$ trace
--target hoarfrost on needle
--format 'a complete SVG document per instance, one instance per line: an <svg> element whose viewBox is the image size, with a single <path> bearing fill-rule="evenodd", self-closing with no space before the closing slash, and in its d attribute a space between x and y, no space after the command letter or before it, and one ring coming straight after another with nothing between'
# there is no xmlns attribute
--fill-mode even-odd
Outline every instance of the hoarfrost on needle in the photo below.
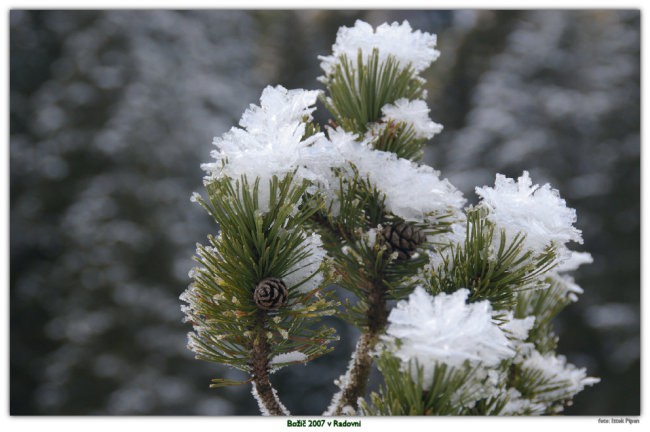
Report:
<svg viewBox="0 0 650 432"><path fill-rule="evenodd" d="M322 262L328 254L323 247L320 235L313 233L308 236L303 244L305 246L305 250L309 255L289 269L287 274L284 278L285 283L290 287L296 286L297 284L301 284L298 288L298 292L309 292L319 287L323 282L323 274L319 271Z"/></svg>
<svg viewBox="0 0 650 432"><path fill-rule="evenodd" d="M299 351L291 351L291 352L279 354L273 357L269 363L271 365L275 365L284 363L301 362L308 360L308 356L303 353Z"/></svg>
<svg viewBox="0 0 650 432"><path fill-rule="evenodd" d="M492 309L488 301L466 303L469 293L468 289L461 289L451 294L442 294L432 297L421 287L417 287L407 301L400 301L388 316L389 324L383 341L392 354L401 360L405 367L415 360L423 370L424 384L431 383L436 363L444 363L452 367L463 367L464 361L489 367L495 366L502 360L515 354L510 342L499 327L492 319Z"/></svg>
<svg viewBox="0 0 650 432"><path fill-rule="evenodd" d="M343 161L348 161L354 164L362 178L368 178L386 198L385 202L387 210L406 220L420 221L426 219L428 213L459 212L465 202L461 192L456 189L447 179L440 179L440 173L427 165L418 165L406 159L397 157L394 153L371 149L366 140L360 143L355 140L356 136L338 129L328 131L332 146L337 149Z"/></svg>
<svg viewBox="0 0 650 432"><path fill-rule="evenodd" d="M523 398L520 392L513 388L508 388L504 395L507 398L507 402L499 414L504 416L515 415L521 415L525 414L530 415L541 415L545 413L547 408L546 404L539 402L532 401L528 399Z"/></svg>
<svg viewBox="0 0 650 432"><path fill-rule="evenodd" d="M514 314L511 310L506 313L505 321L500 326L510 338L519 341L525 341L528 336L529 331L531 330L535 322L535 316L530 316L520 319L514 318Z"/></svg>
<svg viewBox="0 0 650 432"><path fill-rule="evenodd" d="M586 386L590 386L600 382L600 378L588 377L584 368L579 368L567 362L565 356L550 353L543 355L537 351L533 351L531 355L522 362L522 371L526 371L530 373L541 374L540 380L547 382L546 391L536 397L543 401L553 401L572 397L583 390Z"/></svg>
<svg viewBox="0 0 650 432"><path fill-rule="evenodd" d="M272 87L268 86L263 90L259 106L251 105L244 113L240 121L241 128L234 127L222 136L215 138L213 142L217 149L212 151L215 162L201 165L208 175L205 179L206 183L225 176L236 179L244 175L252 182L256 177L260 177L260 206L263 212L267 210L269 194L268 187L269 180L275 175L280 178L297 169L296 177L314 180L314 174L304 169L304 164L313 159L318 160L327 157L318 152L328 149L322 148L317 149L310 146L323 134L318 133L304 139L306 128L305 120L310 120L319 91L309 91L301 89L288 90L281 86Z"/></svg>
<svg viewBox="0 0 650 432"><path fill-rule="evenodd" d="M504 229L511 240L517 233L525 234L524 246L529 249L540 253L553 244L557 245L560 258L563 260L570 254L565 245L571 241L582 243L581 231L573 226L576 221L576 214L575 210L566 206L565 200L560 197L559 192L548 184L541 186L533 185L528 172L524 171L517 181L497 174L494 188L488 187L477 187L476 192L481 198L481 204L489 210L488 218L494 222L498 229Z"/></svg>
<svg viewBox="0 0 650 432"><path fill-rule="evenodd" d="M332 48L332 54L328 56L320 56L321 66L326 76L332 73L341 55L344 55L355 64L360 49L364 62L372 52L377 47L380 62L385 61L389 56L393 56L403 68L410 64L416 74L421 72L440 56L440 52L435 49L437 38L435 34L430 34L419 30L413 31L409 23L405 20L401 24L394 22L390 25L386 23L379 26L375 31L371 25L358 19L353 27L342 27L338 30L336 41Z"/></svg>
<svg viewBox="0 0 650 432"><path fill-rule="evenodd" d="M399 122L403 122L412 127L416 139L429 139L442 130L443 126L432 121L429 117L430 110L425 101L419 99L411 101L405 98L397 99L393 104L388 104L382 107L382 112L384 115L382 119L386 122L390 121Z"/></svg>
<svg viewBox="0 0 650 432"><path fill-rule="evenodd" d="M559 273L564 273L577 270L581 265L585 264L589 264L593 263L593 258L591 254L587 252L582 252L570 251L570 253L565 261L556 266L554 270Z"/></svg>
<svg viewBox="0 0 650 432"><path fill-rule="evenodd" d="M563 290L566 297L573 302L576 302L578 299L578 295L582 295L584 291L583 288L576 284L574 278L570 276L565 274L561 274L557 272L551 272L549 276L557 288Z"/></svg>

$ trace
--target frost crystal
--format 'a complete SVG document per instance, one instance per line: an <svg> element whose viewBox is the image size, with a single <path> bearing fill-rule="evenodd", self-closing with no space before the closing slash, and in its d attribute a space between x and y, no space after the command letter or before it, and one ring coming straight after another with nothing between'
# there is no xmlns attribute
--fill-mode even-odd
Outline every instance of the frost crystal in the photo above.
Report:
<svg viewBox="0 0 650 432"><path fill-rule="evenodd" d="M578 269L581 265L585 264L589 264L593 263L593 258L590 253L586 252L580 252L570 251L570 252L566 260L553 269L559 273L563 273L573 271Z"/></svg>
<svg viewBox="0 0 650 432"><path fill-rule="evenodd" d="M508 416L515 415L541 415L545 413L547 406L546 404L540 402L536 402L523 398L520 392L513 388L509 388L506 393L507 398L507 402L499 414Z"/></svg>
<svg viewBox="0 0 650 432"><path fill-rule="evenodd" d="M497 228L505 230L507 235L511 240L518 232L525 234L524 246L536 252L543 252L546 247L556 244L561 248L559 252L560 256L568 254L564 244L570 241L582 243L581 231L573 226L576 221L576 213L574 209L568 208L556 189L552 189L548 183L543 186L533 185L528 173L524 171L522 176L518 178L517 182L502 175L497 174L494 188L486 187L477 187L476 192L482 199L481 204L489 209L489 218L496 224Z"/></svg>
<svg viewBox="0 0 650 432"><path fill-rule="evenodd" d="M310 120L319 91L288 90L281 86L273 87L269 86L264 89L260 99L260 106L252 105L244 113L240 121L241 128L234 127L220 138L215 138L213 142L217 148L211 154L217 162L203 164L202 168L208 173L205 183L226 176L236 179L245 174L251 183L256 177L260 177L260 206L264 212L268 203L268 184L273 175L280 177L298 168L298 177L312 178L314 174L301 170L303 163L313 158L320 158L309 146L319 137L319 133L303 140L306 130L305 119Z"/></svg>
<svg viewBox="0 0 650 432"><path fill-rule="evenodd" d="M305 251L310 255L300 261L290 269L283 279L288 287L293 287L298 284L303 283L296 289L300 292L308 292L320 287L323 281L323 276L320 271L320 265L327 255L327 253L323 247L320 236L316 233L312 233L303 244L305 247Z"/></svg>
<svg viewBox="0 0 650 432"><path fill-rule="evenodd" d="M549 275L551 279L559 289L563 290L566 297L573 302L576 302L578 299L578 295L583 294L584 290L580 286L576 284L574 278L568 275L553 272Z"/></svg>
<svg viewBox="0 0 650 432"><path fill-rule="evenodd" d="M327 409L323 414L325 416L332 416L335 414L340 401L346 388L349 386L352 379L352 374L353 366L357 361L356 355L358 351L359 345L362 341L357 342L357 347L353 353L350 360L345 374L340 376L336 381L335 379L335 383L341 390L332 396L331 402Z"/></svg>
<svg viewBox="0 0 650 432"><path fill-rule="evenodd" d="M539 380L547 383L535 398L540 401L553 401L572 398L576 394L583 390L586 386L590 386L600 382L600 378L587 377L585 368L578 368L571 364L566 362L566 358L560 355L556 356L550 353L543 355L534 350L530 356L522 362L522 371L526 373L535 374L541 374Z"/></svg>
<svg viewBox="0 0 650 432"><path fill-rule="evenodd" d="M341 155L343 159L353 163L358 170L362 178L368 177L378 190L386 196L386 209L405 220L421 221L425 219L428 213L443 213L451 211L459 211L465 203L463 196L447 179L441 180L439 172L426 165L418 165L406 159L398 158L394 153L375 150L370 148L366 142L358 143L353 135L338 129L329 132L331 142Z"/></svg>
<svg viewBox="0 0 650 432"><path fill-rule="evenodd" d="M405 97L394 102L394 104L388 104L382 107L382 112L385 116L381 119L385 121L403 122L412 127L416 138L421 139L429 139L442 130L443 126L432 121L429 117L429 109L425 101L421 100L408 101Z"/></svg>
<svg viewBox="0 0 650 432"><path fill-rule="evenodd" d="M338 31L336 41L332 48L332 55L318 57L321 61L321 67L327 76L332 73L341 55L345 55L355 63L360 49L365 61L375 48L379 49L380 62L385 61L389 56L393 56L404 68L410 63L416 74L424 70L439 57L440 53L435 48L437 41L437 36L419 30L413 31L407 20L400 24L396 22L389 25L385 23L379 26L375 31L370 24L357 19L353 27L341 27Z"/></svg>
<svg viewBox="0 0 650 432"><path fill-rule="evenodd" d="M266 406L264 401L260 396L258 392L255 383L252 386L251 392L254 398L258 403L258 405L260 412L263 416L271 416L271 413ZM271 390L275 399L278 403L280 409L285 416L290 414L286 407L280 402L277 396L277 391L272 387Z"/></svg>
<svg viewBox="0 0 650 432"><path fill-rule="evenodd" d="M444 363L454 367L462 367L465 361L490 367L495 366L502 360L515 354L508 339L499 327L492 320L492 310L489 302L485 301L466 304L469 290L461 289L451 294L440 294L435 297L430 296L423 288L417 287L408 300L399 302L389 315L389 324L383 340L394 355L406 366L414 360L423 368L424 383L431 383L436 363Z"/></svg>
<svg viewBox="0 0 650 432"><path fill-rule="evenodd" d="M285 353L274 356L271 360L269 364L274 365L285 363L299 362L303 362L307 360L308 356L303 353L299 351L293 351L291 352Z"/></svg>
<svg viewBox="0 0 650 432"><path fill-rule="evenodd" d="M535 317L531 316L521 319L515 319L512 311L508 311L505 320L500 327L510 338L519 341L524 341L528 336L528 334L535 322Z"/></svg>

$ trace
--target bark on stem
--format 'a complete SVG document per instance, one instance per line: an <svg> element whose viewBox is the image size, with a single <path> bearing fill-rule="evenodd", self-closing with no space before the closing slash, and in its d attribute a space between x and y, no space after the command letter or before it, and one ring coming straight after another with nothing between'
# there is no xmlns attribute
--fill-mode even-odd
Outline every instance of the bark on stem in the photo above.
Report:
<svg viewBox="0 0 650 432"><path fill-rule="evenodd" d="M254 386L253 393L255 395L261 410L263 414L274 415L288 415L289 413L279 400L275 391L270 382L269 375L269 361L270 349L263 330L260 325L257 337L251 350L251 371L253 386Z"/></svg>
<svg viewBox="0 0 650 432"><path fill-rule="evenodd" d="M358 409L358 398L364 396L373 361L370 353L376 344L387 323L386 301L384 295L384 287L379 283L372 283L367 298L368 305L367 316L367 329L360 337L348 369L343 377L343 386L334 398L330 409L324 414L337 416L345 413L343 408L350 407L355 413Z"/></svg>

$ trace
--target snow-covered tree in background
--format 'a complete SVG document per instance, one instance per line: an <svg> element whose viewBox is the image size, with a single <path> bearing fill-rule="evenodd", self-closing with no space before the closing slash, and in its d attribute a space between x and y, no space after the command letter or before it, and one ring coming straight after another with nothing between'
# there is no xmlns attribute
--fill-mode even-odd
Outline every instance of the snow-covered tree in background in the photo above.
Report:
<svg viewBox="0 0 650 432"><path fill-rule="evenodd" d="M12 341L12 414L101 414L106 415L231 413L249 394L229 394L230 402L210 397L207 390L188 384L186 375L180 378L183 363L193 361L185 347L185 332L179 328L178 289L185 280L195 239L210 227L193 208L182 204L194 188L204 142L230 124L243 108L241 98L255 98L255 78L239 69L252 70L255 27L251 17L241 12L110 11L11 11L12 40L12 111L11 166ZM190 371L198 380L209 371L201 366ZM40 74L49 79L41 84L32 76ZM181 121L183 128L163 127ZM224 87L218 83L237 80Z"/></svg>

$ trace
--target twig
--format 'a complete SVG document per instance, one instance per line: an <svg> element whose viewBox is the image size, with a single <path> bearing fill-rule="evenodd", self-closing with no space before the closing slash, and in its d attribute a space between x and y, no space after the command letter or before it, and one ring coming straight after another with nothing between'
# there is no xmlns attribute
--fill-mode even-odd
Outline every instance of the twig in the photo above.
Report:
<svg viewBox="0 0 650 432"><path fill-rule="evenodd" d="M275 390L272 386L269 379L269 356L271 351L265 336L262 324L263 317L261 315L257 325L258 334L251 350L251 370L253 386L252 392L258 403L261 413L265 415L289 415L288 411L280 401Z"/></svg>
<svg viewBox="0 0 650 432"><path fill-rule="evenodd" d="M360 337L346 372L339 380L341 391L334 395L328 409L324 414L333 416L356 413L358 409L358 399L364 396L373 360L370 354L376 344L379 337L386 325L387 320L386 301L384 295L384 288L380 283L372 284L367 296L368 307L367 312L367 329Z"/></svg>

